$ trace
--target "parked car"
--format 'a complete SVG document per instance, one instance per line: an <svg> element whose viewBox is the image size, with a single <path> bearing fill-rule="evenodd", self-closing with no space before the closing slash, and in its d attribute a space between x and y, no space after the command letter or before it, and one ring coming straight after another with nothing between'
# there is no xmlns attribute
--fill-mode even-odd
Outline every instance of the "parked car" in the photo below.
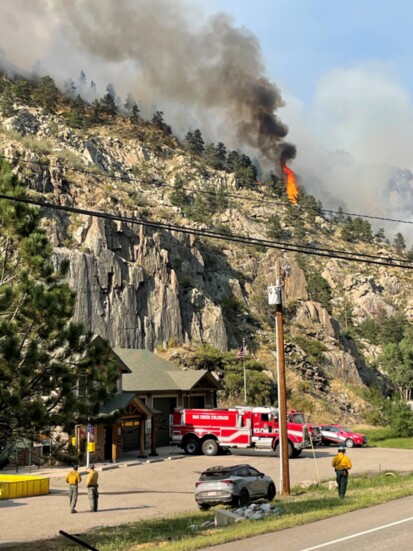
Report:
<svg viewBox="0 0 413 551"><path fill-rule="evenodd" d="M240 464L233 466L218 466L209 468L202 473L199 479L195 484L195 499L200 509L204 510L208 510L211 506L219 504L230 504L234 506L244 506L251 501L262 498L272 501L276 494L276 487L271 477L264 474L247 464Z"/></svg>
<svg viewBox="0 0 413 551"><path fill-rule="evenodd" d="M354 432L350 429L342 425L336 424L320 425L322 437L322 444L325 445L335 444L339 445L343 445L349 448L357 446L363 446L367 445L367 437L363 434Z"/></svg>

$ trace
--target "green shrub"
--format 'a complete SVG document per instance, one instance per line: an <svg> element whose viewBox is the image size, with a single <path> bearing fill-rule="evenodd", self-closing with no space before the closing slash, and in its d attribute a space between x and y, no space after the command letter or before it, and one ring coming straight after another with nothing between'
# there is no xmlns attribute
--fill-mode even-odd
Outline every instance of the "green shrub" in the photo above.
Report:
<svg viewBox="0 0 413 551"><path fill-rule="evenodd" d="M307 360L311 363L320 363L323 358L323 354L328 348L320 341L314 339L310 339L304 336L299 335L293 338L293 340L307 355Z"/></svg>

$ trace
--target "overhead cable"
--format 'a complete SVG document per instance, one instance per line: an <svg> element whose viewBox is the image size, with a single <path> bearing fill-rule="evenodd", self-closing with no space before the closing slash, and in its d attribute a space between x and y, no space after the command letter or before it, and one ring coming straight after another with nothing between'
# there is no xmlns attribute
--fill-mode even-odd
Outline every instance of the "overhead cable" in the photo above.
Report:
<svg viewBox="0 0 413 551"><path fill-rule="evenodd" d="M252 238L246 236L222 233L215 231L181 226L122 216L89 209L82 209L77 207L61 205L40 201L26 197L16 197L4 194L0 194L0 199L35 205L42 208L57 210L132 224L186 234L206 238L216 239L229 242L233 242L276 249L322 257L339 259L347 261L408 269L413 269L413 264L409 261L404 259L388 257L383 257L343 251L336 251L308 245L299 245L280 242L258 238Z"/></svg>

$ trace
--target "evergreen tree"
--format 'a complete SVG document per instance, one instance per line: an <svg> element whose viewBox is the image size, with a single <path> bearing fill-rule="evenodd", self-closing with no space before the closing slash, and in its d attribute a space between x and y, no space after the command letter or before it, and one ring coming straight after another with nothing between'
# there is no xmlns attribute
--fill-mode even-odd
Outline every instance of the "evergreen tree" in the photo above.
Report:
<svg viewBox="0 0 413 551"><path fill-rule="evenodd" d="M235 172L238 167L239 167L240 163L240 155L237 151L233 150L228 154L227 161L227 168L229 172Z"/></svg>
<svg viewBox="0 0 413 551"><path fill-rule="evenodd" d="M39 86L34 90L34 97L38 104L39 103L42 108L44 113L48 114L50 113L54 113L56 108L58 97L58 89L53 78L49 76L46 76L41 79Z"/></svg>
<svg viewBox="0 0 413 551"><path fill-rule="evenodd" d="M195 155L203 156L204 148L204 142L201 131L197 129L193 132L188 132L185 138L186 145L189 151Z"/></svg>
<svg viewBox="0 0 413 551"><path fill-rule="evenodd" d="M163 111L161 111L157 110L153 115L151 121L153 125L161 129L163 129L163 125L165 124L164 119L164 115Z"/></svg>
<svg viewBox="0 0 413 551"><path fill-rule="evenodd" d="M110 349L104 341L99 341L94 345L90 335L84 335L81 325L70 322L74 312L74 294L62 279L68 264L64 262L58 272L54 269L51 257L52 247L45 234L39 227L39 211L23 203L1 200L0 205L0 260L2 268L0 278L0 441L11 441L23 437L37 439L40 433L50 434L53 427L58 425L68 429L98 412L99 405L109 398L116 389L116 370L110 359ZM24 190L17 182L8 165L2 161L0 165L0 193L18 197L24 196ZM87 395L79 396L79 381L87 381Z"/></svg>
<svg viewBox="0 0 413 551"><path fill-rule="evenodd" d="M23 79L18 79L13 85L13 95L16 100L21 102L29 106L31 102L31 86L28 81Z"/></svg>
<svg viewBox="0 0 413 551"><path fill-rule="evenodd" d="M101 102L101 110L105 113L110 116L115 116L117 113L117 107L115 101L114 96L108 92L102 99Z"/></svg>
<svg viewBox="0 0 413 551"><path fill-rule="evenodd" d="M72 98L72 99L76 97L76 93L77 89L75 84L73 80L70 78L64 82L64 92L67 97Z"/></svg>
<svg viewBox="0 0 413 551"><path fill-rule="evenodd" d="M267 230L267 234L269 238L279 240L284 240L290 237L289 233L282 227L279 216L273 215L268 219Z"/></svg>
<svg viewBox="0 0 413 551"><path fill-rule="evenodd" d="M87 80L86 77L86 76L83 70L81 70L79 80L79 85L80 93L83 93L85 89Z"/></svg>
<svg viewBox="0 0 413 551"><path fill-rule="evenodd" d="M225 145L220 141L216 146L212 143L207 145L204 150L204 157L206 161L213 169L218 170L222 170L225 168L226 160L226 149Z"/></svg>
<svg viewBox="0 0 413 551"><path fill-rule="evenodd" d="M310 300L316 301L323 305L327 311L331 313L331 307L332 291L328 281L323 278L320 273L314 272L307 275L307 288Z"/></svg>
<svg viewBox="0 0 413 551"><path fill-rule="evenodd" d="M139 123L140 118L139 115L140 111L138 105L135 103L132 108L132 112L130 118L131 123L135 125Z"/></svg>
<svg viewBox="0 0 413 551"><path fill-rule="evenodd" d="M405 240L402 234L400 232L395 235L395 236L393 244L398 254L400 254L406 249L406 245Z"/></svg>
<svg viewBox="0 0 413 551"><path fill-rule="evenodd" d="M172 130L170 126L164 121L164 115L163 111L161 111L157 110L153 115L151 121L153 125L163 131L167 134L171 134Z"/></svg>
<svg viewBox="0 0 413 551"><path fill-rule="evenodd" d="M384 242L386 238L384 228L380 228L376 233L374 236L376 240L380 243Z"/></svg>
<svg viewBox="0 0 413 551"><path fill-rule="evenodd" d="M271 173L265 181L265 185L269 190L271 194L276 197L281 198L285 197L286 192L284 183L282 180L272 173Z"/></svg>
<svg viewBox="0 0 413 551"><path fill-rule="evenodd" d="M124 104L124 108L127 113L127 114L131 114L132 112L133 107L136 105L136 102L133 97L129 92L128 94Z"/></svg>
<svg viewBox="0 0 413 551"><path fill-rule="evenodd" d="M71 126L77 128L81 128L86 126L86 103L79 94L72 105L72 109L69 122Z"/></svg>
<svg viewBox="0 0 413 551"><path fill-rule="evenodd" d="M102 106L100 101L99 99L95 99L92 104L92 113L91 120L93 123L97 123L101 121Z"/></svg>
<svg viewBox="0 0 413 551"><path fill-rule="evenodd" d="M0 110L3 117L11 117L15 112L14 104L12 96L12 91L10 83L7 81L3 81L2 84L0 94Z"/></svg>
<svg viewBox="0 0 413 551"><path fill-rule="evenodd" d="M340 206L336 215L334 219L335 223L340 224L342 224L346 221L345 216L343 212L343 208Z"/></svg>
<svg viewBox="0 0 413 551"><path fill-rule="evenodd" d="M174 190L169 196L170 201L172 205L181 208L185 207L189 203L188 198L184 189L184 182L181 178L177 178L174 186Z"/></svg>

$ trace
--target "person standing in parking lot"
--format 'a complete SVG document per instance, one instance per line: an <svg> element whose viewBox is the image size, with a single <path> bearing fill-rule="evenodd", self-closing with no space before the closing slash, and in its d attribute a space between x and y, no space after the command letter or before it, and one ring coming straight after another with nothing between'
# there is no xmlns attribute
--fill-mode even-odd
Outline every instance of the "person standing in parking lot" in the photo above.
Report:
<svg viewBox="0 0 413 551"><path fill-rule="evenodd" d="M66 477L66 481L69 485L69 493L70 509L71 513L77 513L76 509L75 509L78 497L78 485L81 481L81 477L78 471L78 465L73 465L72 470L68 473Z"/></svg>
<svg viewBox="0 0 413 551"><path fill-rule="evenodd" d="M338 493L340 498L344 498L346 493L348 481L349 474L349 470L352 468L352 464L350 458L346 456L346 451L344 446L339 446L337 455L332 459L332 465L335 470L338 487Z"/></svg>
<svg viewBox="0 0 413 551"><path fill-rule="evenodd" d="M88 491L90 510L90 512L97 512L98 508L98 501L99 497L98 486L98 474L95 470L95 466L91 465L88 472L88 476L86 482L86 484Z"/></svg>

